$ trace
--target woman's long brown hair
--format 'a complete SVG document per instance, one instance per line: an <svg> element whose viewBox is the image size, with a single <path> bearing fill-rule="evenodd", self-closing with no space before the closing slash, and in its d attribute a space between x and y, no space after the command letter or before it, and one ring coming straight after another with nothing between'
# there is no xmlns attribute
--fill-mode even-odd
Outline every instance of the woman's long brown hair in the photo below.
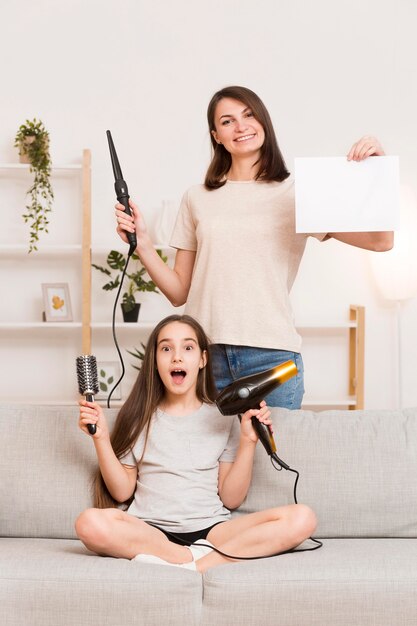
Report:
<svg viewBox="0 0 417 626"><path fill-rule="evenodd" d="M278 145L270 116L265 106L259 96L249 89L241 86L230 86L222 89L214 94L208 106L207 116L213 152L211 161L205 177L205 187L209 190L217 189L226 183L226 176L230 169L232 162L231 155L222 144L218 144L213 135L212 131L216 131L215 120L215 113L217 105L223 98L231 98L241 102L250 108L255 118L261 125L265 134L265 139L260 151L260 159L253 165L258 165L258 170L255 180L274 181L282 182L290 175Z"/></svg>
<svg viewBox="0 0 417 626"><path fill-rule="evenodd" d="M132 450L141 432L145 430L147 436L152 416L163 398L166 392L156 367L156 356L157 342L160 331L167 325L173 322L178 322L189 325L195 332L200 350L206 351L207 365L199 370L197 381L196 392L197 397L201 402L212 403L217 394L211 367L208 338L199 323L189 315L172 315L159 322L150 335L145 352L142 366L129 396L119 412L111 436L111 444L116 456L120 458L125 454ZM116 507L121 505L113 499L106 486L99 469L94 480L94 506L101 508ZM124 503L125 509L129 505L134 496L130 500Z"/></svg>

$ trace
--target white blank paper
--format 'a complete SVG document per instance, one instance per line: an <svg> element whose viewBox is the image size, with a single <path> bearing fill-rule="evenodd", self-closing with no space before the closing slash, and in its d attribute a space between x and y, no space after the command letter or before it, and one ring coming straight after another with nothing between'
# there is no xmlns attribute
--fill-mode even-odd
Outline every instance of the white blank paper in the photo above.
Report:
<svg viewBox="0 0 417 626"><path fill-rule="evenodd" d="M386 231L399 229L399 159L395 156L374 156L359 162L347 161L346 157L312 158L295 158L295 169L296 232L304 233L351 232Z"/></svg>

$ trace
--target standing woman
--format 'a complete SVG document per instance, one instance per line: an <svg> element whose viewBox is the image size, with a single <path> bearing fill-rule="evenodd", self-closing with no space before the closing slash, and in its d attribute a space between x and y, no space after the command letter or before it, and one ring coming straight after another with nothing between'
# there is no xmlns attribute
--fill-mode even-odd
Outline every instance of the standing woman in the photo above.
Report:
<svg viewBox="0 0 417 626"><path fill-rule="evenodd" d="M294 185L279 149L269 114L259 97L252 90L233 85L218 91L210 101L207 114L213 150L213 156L203 185L193 186L184 194L170 243L177 251L173 270L165 265L156 252L139 209L131 202L133 217L124 214L122 205L116 204L117 232L126 243L126 232L137 232L137 252L152 279L175 307L186 304L186 313L197 319L210 337L214 377L219 391L237 378L267 369L289 359L295 360L299 374L265 398L270 406L280 406L292 409L300 408L304 391L301 339L295 328L289 296L309 235L295 233L295 210ZM367 233L326 233L312 235L322 241L332 237L348 244L375 251L383 251L392 248L393 232L371 232ZM372 137L364 137L353 145L347 156L348 160L360 161L370 156L385 154L378 140Z"/></svg>

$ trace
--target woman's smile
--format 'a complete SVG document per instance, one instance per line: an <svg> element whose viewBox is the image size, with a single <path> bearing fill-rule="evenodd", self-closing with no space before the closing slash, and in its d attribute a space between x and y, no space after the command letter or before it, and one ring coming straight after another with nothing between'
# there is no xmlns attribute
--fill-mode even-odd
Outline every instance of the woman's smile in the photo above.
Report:
<svg viewBox="0 0 417 626"><path fill-rule="evenodd" d="M241 142L253 139L256 135L254 134L251 134L236 138L234 141L239 142Z"/></svg>

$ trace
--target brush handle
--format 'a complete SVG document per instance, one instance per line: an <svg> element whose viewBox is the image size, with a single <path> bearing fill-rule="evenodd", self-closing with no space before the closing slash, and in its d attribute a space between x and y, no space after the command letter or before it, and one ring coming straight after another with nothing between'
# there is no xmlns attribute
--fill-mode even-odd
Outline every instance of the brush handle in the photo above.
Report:
<svg viewBox="0 0 417 626"><path fill-rule="evenodd" d="M96 433L96 424L87 424L87 427L90 434L93 435ZM85 399L89 402L94 402L94 396L91 394L86 394Z"/></svg>

